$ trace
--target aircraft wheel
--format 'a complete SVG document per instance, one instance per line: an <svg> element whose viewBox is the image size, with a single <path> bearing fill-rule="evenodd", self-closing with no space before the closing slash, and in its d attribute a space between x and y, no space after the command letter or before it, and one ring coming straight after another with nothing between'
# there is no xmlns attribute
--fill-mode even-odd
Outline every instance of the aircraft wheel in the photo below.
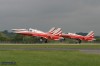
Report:
<svg viewBox="0 0 100 66"><path fill-rule="evenodd" d="M60 38L60 42L64 42L65 40L65 38L61 39Z"/></svg>
<svg viewBox="0 0 100 66"><path fill-rule="evenodd" d="M39 40L40 43L43 43L43 39L42 36Z"/></svg>
<svg viewBox="0 0 100 66"><path fill-rule="evenodd" d="M48 40L46 38L44 42L47 43L48 43Z"/></svg>
<svg viewBox="0 0 100 66"><path fill-rule="evenodd" d="M77 39L79 44L82 42L80 39Z"/></svg>

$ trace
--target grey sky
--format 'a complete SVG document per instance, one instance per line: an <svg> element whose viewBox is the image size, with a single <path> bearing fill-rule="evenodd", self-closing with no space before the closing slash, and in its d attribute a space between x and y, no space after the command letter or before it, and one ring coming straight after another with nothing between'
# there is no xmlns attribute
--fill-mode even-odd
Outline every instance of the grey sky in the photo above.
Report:
<svg viewBox="0 0 100 66"><path fill-rule="evenodd" d="M36 28L40 30L47 31L52 27L61 27L64 33L65 32L88 32L92 30L96 32L95 33L96 35L100 35L100 17L100 0L0 0L0 31L3 30L11 30L13 28Z"/></svg>

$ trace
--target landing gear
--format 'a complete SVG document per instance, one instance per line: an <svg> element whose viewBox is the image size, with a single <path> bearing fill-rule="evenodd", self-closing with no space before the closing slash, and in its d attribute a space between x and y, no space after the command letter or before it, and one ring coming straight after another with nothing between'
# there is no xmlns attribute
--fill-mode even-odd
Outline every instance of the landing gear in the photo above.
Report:
<svg viewBox="0 0 100 66"><path fill-rule="evenodd" d="M39 39L40 43L48 43L48 40L44 38L40 37L42 38Z"/></svg>
<svg viewBox="0 0 100 66"><path fill-rule="evenodd" d="M43 39L41 37L39 40L40 43L43 43Z"/></svg>
<svg viewBox="0 0 100 66"><path fill-rule="evenodd" d="M75 39L79 42L76 42L80 44L82 41L79 39Z"/></svg>
<svg viewBox="0 0 100 66"><path fill-rule="evenodd" d="M61 39L60 38L60 42L64 42L65 40L65 38Z"/></svg>
<svg viewBox="0 0 100 66"><path fill-rule="evenodd" d="M44 43L48 43L48 40L46 39L44 39Z"/></svg>

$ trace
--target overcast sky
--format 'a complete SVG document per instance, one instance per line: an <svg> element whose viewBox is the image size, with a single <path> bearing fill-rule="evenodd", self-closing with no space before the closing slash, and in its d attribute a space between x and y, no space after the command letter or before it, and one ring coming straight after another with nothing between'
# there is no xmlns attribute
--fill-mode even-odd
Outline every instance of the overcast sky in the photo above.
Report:
<svg viewBox="0 0 100 66"><path fill-rule="evenodd" d="M100 35L100 0L0 0L0 31L5 30L10 30L14 28L36 28L43 31L47 31L52 27L61 27L64 33L65 32L88 32L92 30L94 31L96 35Z"/></svg>

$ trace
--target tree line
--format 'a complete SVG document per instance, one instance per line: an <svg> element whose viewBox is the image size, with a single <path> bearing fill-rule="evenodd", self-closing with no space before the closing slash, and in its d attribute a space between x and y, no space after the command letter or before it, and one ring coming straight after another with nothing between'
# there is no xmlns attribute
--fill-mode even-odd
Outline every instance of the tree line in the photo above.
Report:
<svg viewBox="0 0 100 66"><path fill-rule="evenodd" d="M5 31L0 31L0 43L40 43L39 38L40 37L27 36L22 35L13 33L12 32L8 32L8 30L3 30ZM67 39L63 42L68 43L74 43L75 40L69 39ZM99 43L100 43L100 36L95 36L96 40L92 42ZM79 32L79 33L76 34L85 35L88 33ZM61 42L59 41L54 41L52 40L49 42L54 43Z"/></svg>

